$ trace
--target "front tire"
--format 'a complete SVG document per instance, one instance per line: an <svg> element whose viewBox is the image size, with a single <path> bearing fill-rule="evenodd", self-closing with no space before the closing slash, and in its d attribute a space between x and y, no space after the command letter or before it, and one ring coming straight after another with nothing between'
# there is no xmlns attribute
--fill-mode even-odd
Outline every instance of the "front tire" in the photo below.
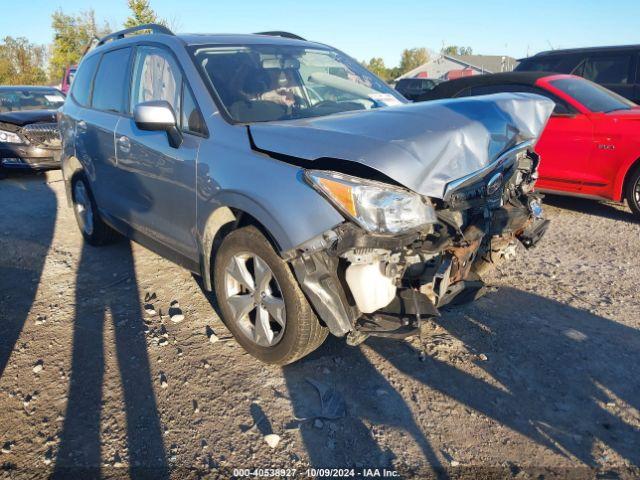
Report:
<svg viewBox="0 0 640 480"><path fill-rule="evenodd" d="M97 207L87 181L82 175L77 175L72 182L72 198L75 217L79 228L84 238L90 245L97 246L112 243L120 237L116 231L103 222L99 215Z"/></svg>
<svg viewBox="0 0 640 480"><path fill-rule="evenodd" d="M630 208L636 217L640 218L640 165L637 165L631 175L627 184L626 192L626 196L627 202Z"/></svg>
<svg viewBox="0 0 640 480"><path fill-rule="evenodd" d="M285 365L300 359L319 347L328 335L328 329L320 324L299 286L288 265L279 257L263 234L252 225L233 231L225 237L215 256L213 278L215 291L225 324L243 348L250 354L263 362L278 365Z"/></svg>

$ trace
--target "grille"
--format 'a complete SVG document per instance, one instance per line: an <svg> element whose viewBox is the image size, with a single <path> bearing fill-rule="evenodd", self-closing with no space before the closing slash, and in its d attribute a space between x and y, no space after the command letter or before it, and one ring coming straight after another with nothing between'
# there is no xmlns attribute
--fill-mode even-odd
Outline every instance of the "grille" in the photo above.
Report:
<svg viewBox="0 0 640 480"><path fill-rule="evenodd" d="M20 132L25 138L27 138L32 145L47 148L59 148L61 145L61 138L57 123L38 123L34 124L30 124L23 127Z"/></svg>
<svg viewBox="0 0 640 480"><path fill-rule="evenodd" d="M476 207L489 207L491 210L500 206L505 188L513 173L513 169L507 168L500 168L491 172L478 181L464 187L459 188L452 193L449 200L449 204L453 210L464 210Z"/></svg>

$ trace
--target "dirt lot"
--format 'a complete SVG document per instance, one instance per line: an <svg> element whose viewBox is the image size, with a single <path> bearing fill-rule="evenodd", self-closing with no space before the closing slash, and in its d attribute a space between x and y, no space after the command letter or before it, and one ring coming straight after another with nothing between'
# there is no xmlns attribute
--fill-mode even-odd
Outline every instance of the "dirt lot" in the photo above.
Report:
<svg viewBox="0 0 640 480"><path fill-rule="evenodd" d="M388 467L407 477L529 477L541 473L548 477L640 476L640 226L624 207L585 201L551 198L547 209L552 225L543 243L494 275L491 292L474 304L452 310L425 328L425 355L418 339L403 341L372 339L355 349L334 338L309 357L286 368L265 366L242 352L214 312L215 298L205 295L190 273L128 241L102 248L84 246L65 198L59 171L45 175L14 175L0 182L0 408L0 477L58 475L60 479L78 475L169 477L229 477L235 468L284 467L303 472L309 467ZM167 315L172 301L178 301L185 318L177 324ZM273 449L266 440L280 441Z"/></svg>

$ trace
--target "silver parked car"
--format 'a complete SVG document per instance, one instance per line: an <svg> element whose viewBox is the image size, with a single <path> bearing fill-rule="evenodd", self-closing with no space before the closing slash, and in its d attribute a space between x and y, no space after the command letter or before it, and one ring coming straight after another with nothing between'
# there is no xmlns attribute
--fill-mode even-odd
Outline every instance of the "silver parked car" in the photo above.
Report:
<svg viewBox="0 0 640 480"><path fill-rule="evenodd" d="M422 318L437 316L440 306L475 298L482 289L482 275L487 266L513 254L518 243L532 247L548 227L534 186L539 159L533 149L554 106L550 100L530 94L503 94L413 105L341 51L282 32L247 35L175 35L162 26L149 25L111 34L83 59L60 116L63 145L62 161L68 196L84 238L92 245L101 245L123 234L200 275L206 288L215 292L225 323L246 351L267 363L288 364L315 350L331 332L355 345L371 335L398 337L414 334ZM128 35L142 29L149 34Z"/></svg>

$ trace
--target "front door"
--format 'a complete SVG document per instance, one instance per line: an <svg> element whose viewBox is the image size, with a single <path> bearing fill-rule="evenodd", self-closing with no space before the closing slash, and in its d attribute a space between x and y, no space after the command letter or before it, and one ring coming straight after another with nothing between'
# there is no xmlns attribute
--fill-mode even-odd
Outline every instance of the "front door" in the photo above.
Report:
<svg viewBox="0 0 640 480"><path fill-rule="evenodd" d="M166 100L172 105L184 137L182 145L177 148L170 147L166 131L145 131L138 128L132 117L124 118L118 124L115 139L117 161L124 187L128 192L127 196L129 216L126 220L133 228L150 238L193 260L197 260L198 254L195 234L196 222L196 164L201 137L193 134L182 123L182 100L184 84L180 68L172 53L163 47L144 46L137 49L133 70L130 103L130 112L139 103L152 100Z"/></svg>
<svg viewBox="0 0 640 480"><path fill-rule="evenodd" d="M594 146L593 141L594 128L591 119L586 115L581 113L559 114L553 113L535 149L541 155L541 163L539 169L539 179L536 185L538 188L557 191L576 192L582 192L582 184L588 173L588 169Z"/></svg>

